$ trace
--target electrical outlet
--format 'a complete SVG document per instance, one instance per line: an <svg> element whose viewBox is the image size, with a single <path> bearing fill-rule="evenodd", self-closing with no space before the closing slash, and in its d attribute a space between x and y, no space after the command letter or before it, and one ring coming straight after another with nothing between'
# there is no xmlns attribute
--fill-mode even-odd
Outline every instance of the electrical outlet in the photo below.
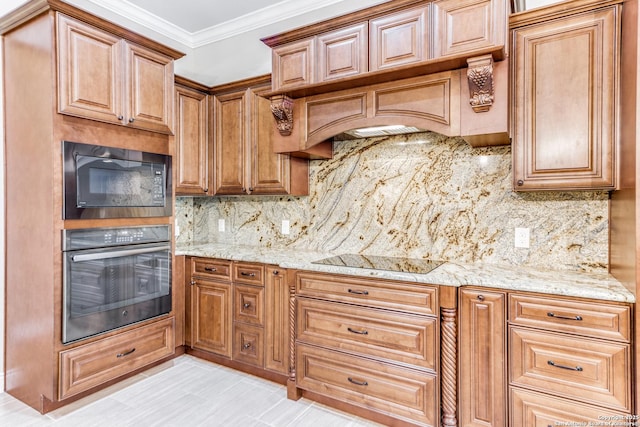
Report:
<svg viewBox="0 0 640 427"><path fill-rule="evenodd" d="M174 233L175 237L178 237L180 233L180 229L179 225L176 224L174 227Z"/></svg>
<svg viewBox="0 0 640 427"><path fill-rule="evenodd" d="M289 235L290 233L290 224L289 220L282 220L282 224L281 229L283 235Z"/></svg>
<svg viewBox="0 0 640 427"><path fill-rule="evenodd" d="M219 219L218 222L218 231L221 232L225 232L225 219Z"/></svg>
<svg viewBox="0 0 640 427"><path fill-rule="evenodd" d="M530 244L530 228L520 228L516 227L515 230L515 240L514 238L516 248L529 248Z"/></svg>

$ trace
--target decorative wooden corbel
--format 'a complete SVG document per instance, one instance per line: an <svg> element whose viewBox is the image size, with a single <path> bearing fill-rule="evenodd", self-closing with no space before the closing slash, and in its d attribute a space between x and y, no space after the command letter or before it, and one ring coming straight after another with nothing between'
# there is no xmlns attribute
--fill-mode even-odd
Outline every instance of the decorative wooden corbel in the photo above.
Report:
<svg viewBox="0 0 640 427"><path fill-rule="evenodd" d="M287 136L291 134L293 127L293 100L285 95L277 95L272 97L271 98L271 110L273 115L276 120L276 126L279 132L283 136Z"/></svg>
<svg viewBox="0 0 640 427"><path fill-rule="evenodd" d="M489 111L494 101L493 72L493 59L491 55L486 55L478 57L467 59L468 67L467 76L468 80L470 96L469 102L475 112L477 113Z"/></svg>

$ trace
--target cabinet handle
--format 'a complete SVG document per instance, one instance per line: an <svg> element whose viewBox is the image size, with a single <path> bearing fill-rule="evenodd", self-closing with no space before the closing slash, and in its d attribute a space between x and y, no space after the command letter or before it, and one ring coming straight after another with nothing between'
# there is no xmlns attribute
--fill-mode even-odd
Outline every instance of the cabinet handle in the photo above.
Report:
<svg viewBox="0 0 640 427"><path fill-rule="evenodd" d="M247 350L247 349L251 348L251 343L244 343L243 345L243 349Z"/></svg>
<svg viewBox="0 0 640 427"><path fill-rule="evenodd" d="M484 301L485 299L486 298L482 295L478 295L477 298L479 301Z"/></svg>
<svg viewBox="0 0 640 427"><path fill-rule="evenodd" d="M357 334L364 335L368 335L368 331L366 330L361 331L355 330L349 327L348 326L347 330L352 333Z"/></svg>
<svg viewBox="0 0 640 427"><path fill-rule="evenodd" d="M361 291L350 289L348 289L348 293L359 295L367 295L369 294L368 291Z"/></svg>
<svg viewBox="0 0 640 427"><path fill-rule="evenodd" d="M136 348L133 348L125 352L117 354L116 358L121 358L133 353L134 351L135 353Z"/></svg>
<svg viewBox="0 0 640 427"><path fill-rule="evenodd" d="M354 378L348 377L348 381L356 385L363 386L368 386L368 382L366 381L359 381L352 379Z"/></svg>
<svg viewBox="0 0 640 427"><path fill-rule="evenodd" d="M210 272L215 272L218 270L214 267L205 267L204 270Z"/></svg>
<svg viewBox="0 0 640 427"><path fill-rule="evenodd" d="M190 282L191 285L195 285L197 283L195 279L192 279Z"/></svg>
<svg viewBox="0 0 640 427"><path fill-rule="evenodd" d="M524 182L523 180L518 180L517 183L518 186L523 186Z"/></svg>
<svg viewBox="0 0 640 427"><path fill-rule="evenodd" d="M573 317L557 315L552 312L548 312L546 316L558 319L571 320L578 321L582 321L583 319L580 315Z"/></svg>
<svg viewBox="0 0 640 427"><path fill-rule="evenodd" d="M562 365L557 364L553 361L552 360L548 360L548 365L562 369L574 371L579 371L577 372L583 371L583 368L579 366L573 367Z"/></svg>
<svg viewBox="0 0 640 427"><path fill-rule="evenodd" d="M243 304L243 308L246 309L250 307L251 305L251 303L247 303L249 302Z"/></svg>
<svg viewBox="0 0 640 427"><path fill-rule="evenodd" d="M279 275L279 271L278 270L274 270L273 273L273 275Z"/></svg>
<svg viewBox="0 0 640 427"><path fill-rule="evenodd" d="M129 123L133 123L135 120L136 119L132 117L128 119Z"/></svg>
<svg viewBox="0 0 640 427"><path fill-rule="evenodd" d="M116 118L120 121L121 121L125 118L121 115L120 115Z"/></svg>
<svg viewBox="0 0 640 427"><path fill-rule="evenodd" d="M254 190L254 188L253 187L249 187L248 191L249 189L249 192L253 192Z"/></svg>
<svg viewBox="0 0 640 427"><path fill-rule="evenodd" d="M240 274L243 276L248 277L254 277L257 275L254 273L241 272Z"/></svg>

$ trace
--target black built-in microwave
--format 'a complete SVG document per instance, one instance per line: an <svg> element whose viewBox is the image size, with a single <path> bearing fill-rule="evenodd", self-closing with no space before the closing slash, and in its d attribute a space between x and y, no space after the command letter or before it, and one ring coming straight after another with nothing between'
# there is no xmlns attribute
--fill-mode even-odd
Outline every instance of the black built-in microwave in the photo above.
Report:
<svg viewBox="0 0 640 427"><path fill-rule="evenodd" d="M64 192L63 219L135 218L172 216L171 156L127 149L63 141L63 152Z"/></svg>

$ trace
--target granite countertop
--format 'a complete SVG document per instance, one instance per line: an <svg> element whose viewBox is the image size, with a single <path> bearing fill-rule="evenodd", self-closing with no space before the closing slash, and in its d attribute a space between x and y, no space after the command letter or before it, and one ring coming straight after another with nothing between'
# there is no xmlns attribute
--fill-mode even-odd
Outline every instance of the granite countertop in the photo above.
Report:
<svg viewBox="0 0 640 427"><path fill-rule="evenodd" d="M289 249L211 243L176 247L176 255L182 255L226 259L236 261L254 262L275 265L285 268L368 277L450 286L482 286L505 290L534 292L565 296L589 298L602 300L635 303L635 296L617 280L608 274L601 274L564 271L543 270L527 267L520 267L486 264L466 264L455 262L445 262L430 272L425 274L372 269L325 265L311 262L339 254Z"/></svg>

